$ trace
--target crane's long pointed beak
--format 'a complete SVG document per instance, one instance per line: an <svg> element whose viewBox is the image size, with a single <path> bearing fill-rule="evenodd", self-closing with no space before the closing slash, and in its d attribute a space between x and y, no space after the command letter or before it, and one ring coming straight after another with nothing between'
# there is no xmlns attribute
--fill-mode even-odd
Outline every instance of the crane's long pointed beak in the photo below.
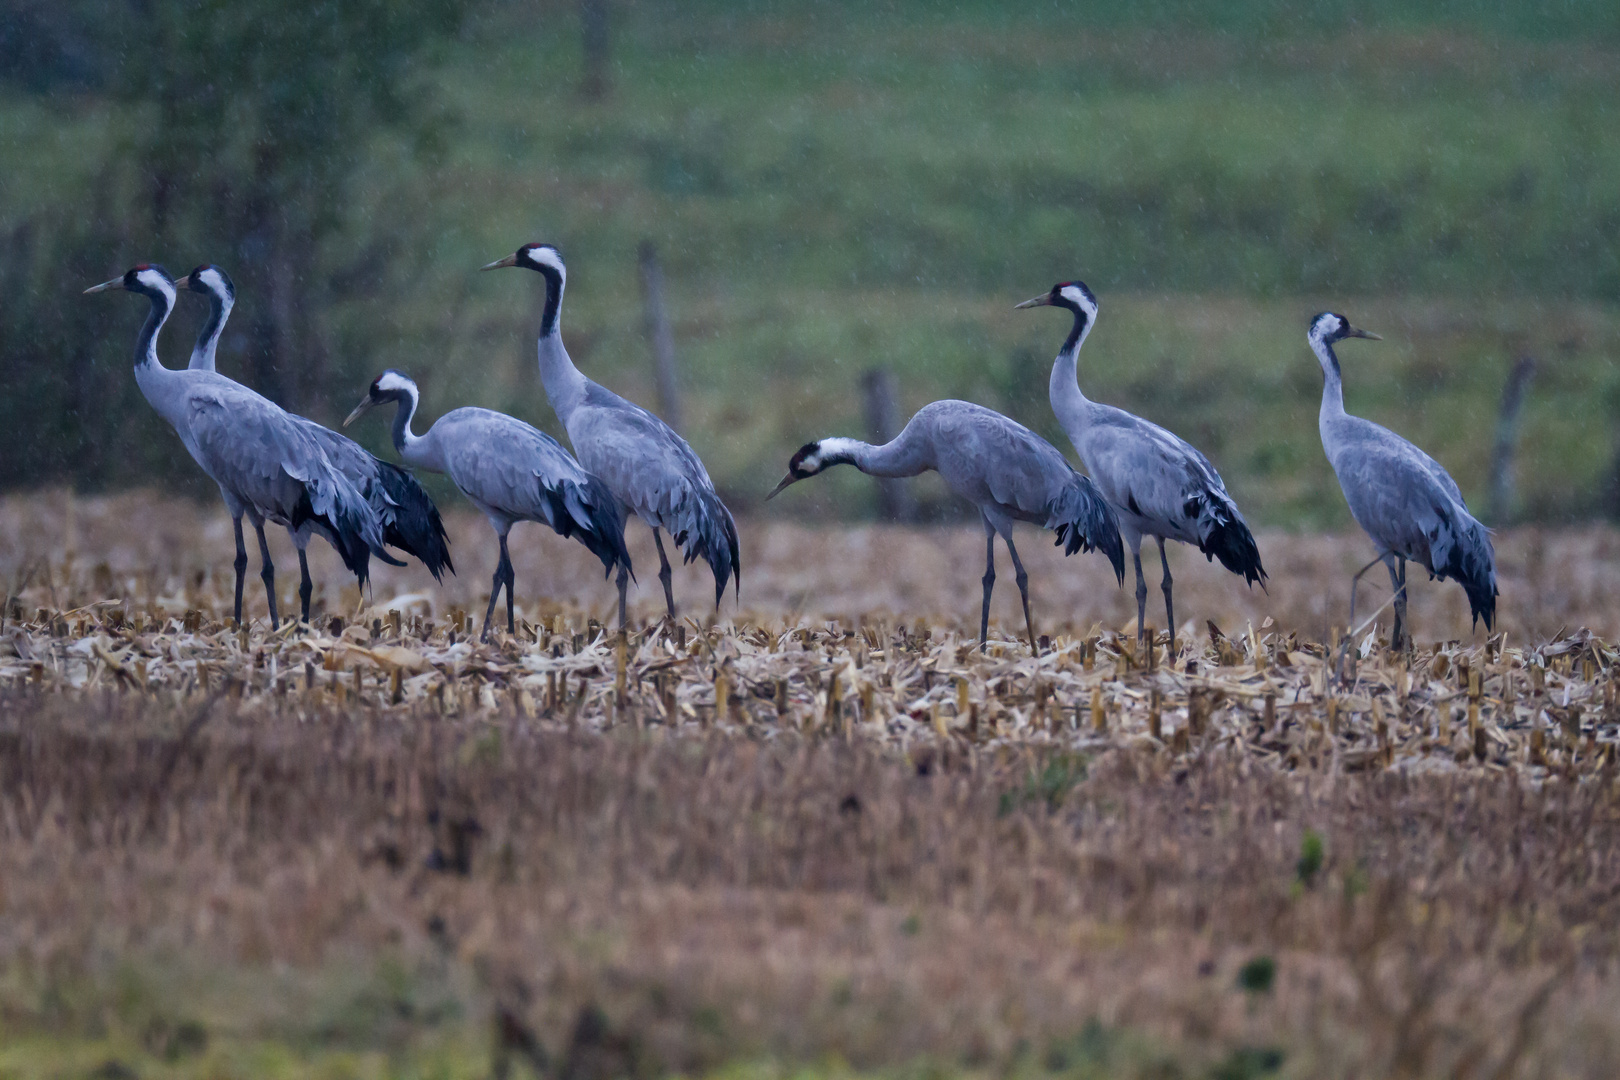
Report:
<svg viewBox="0 0 1620 1080"><path fill-rule="evenodd" d="M352 423L368 411L376 404L369 395L363 399L345 419L342 425L345 428L349 427Z"/></svg>
<svg viewBox="0 0 1620 1080"><path fill-rule="evenodd" d="M487 271L500 268L516 266L518 255L514 254L488 264L480 268L481 271Z"/></svg>
<svg viewBox="0 0 1620 1080"><path fill-rule="evenodd" d="M1378 341L1384 340L1380 335L1354 327L1350 327L1348 331L1348 336L1361 338Z"/></svg>
<svg viewBox="0 0 1620 1080"><path fill-rule="evenodd" d="M1020 309L1026 309L1041 306L1050 306L1051 303L1049 294L1043 294L1015 305L1015 310Z"/></svg>
<svg viewBox="0 0 1620 1080"><path fill-rule="evenodd" d="M798 478L789 473L778 484L766 497L765 501L769 501L787 487L794 483Z"/></svg>
<svg viewBox="0 0 1620 1080"><path fill-rule="evenodd" d="M114 289L122 289L124 285L122 276L88 288L84 290L84 294L91 294Z"/></svg>
<svg viewBox="0 0 1620 1080"><path fill-rule="evenodd" d="M189 287L189 275L188 275L174 281L174 285L177 291L184 290Z"/></svg>

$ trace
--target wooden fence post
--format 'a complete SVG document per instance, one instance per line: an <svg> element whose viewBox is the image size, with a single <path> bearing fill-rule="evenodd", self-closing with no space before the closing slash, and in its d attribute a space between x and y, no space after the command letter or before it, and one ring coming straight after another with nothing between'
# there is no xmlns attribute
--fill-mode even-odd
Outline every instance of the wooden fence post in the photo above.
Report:
<svg viewBox="0 0 1620 1080"><path fill-rule="evenodd" d="M606 96L611 87L608 72L610 49L609 0L581 0L580 9L584 74L581 92L587 100L598 100Z"/></svg>
<svg viewBox="0 0 1620 1080"><path fill-rule="evenodd" d="M869 440L875 444L886 443L898 434L901 428L898 416L897 391L893 374L883 369L870 369L862 378L865 417ZM884 519L892 522L907 523L916 520L916 501L904 479L880 478L876 480L878 490L880 512Z"/></svg>
<svg viewBox="0 0 1620 1080"><path fill-rule="evenodd" d="M1516 500L1514 458L1518 441L1520 417L1528 386L1537 365L1532 357L1524 356L1515 363L1505 384L1501 401L1490 467L1490 491L1488 520L1494 525L1507 524L1515 514Z"/></svg>
<svg viewBox="0 0 1620 1080"><path fill-rule="evenodd" d="M652 349L661 418L678 433L682 431L682 421L673 337L663 299L663 278L661 266L654 243L644 240L638 248L638 263L644 302L644 329Z"/></svg>

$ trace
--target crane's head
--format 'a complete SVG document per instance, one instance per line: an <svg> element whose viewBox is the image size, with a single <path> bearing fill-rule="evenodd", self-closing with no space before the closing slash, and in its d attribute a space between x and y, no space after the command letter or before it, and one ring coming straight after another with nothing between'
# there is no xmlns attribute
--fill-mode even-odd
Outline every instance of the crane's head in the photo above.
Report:
<svg viewBox="0 0 1620 1080"><path fill-rule="evenodd" d="M1372 340L1382 340L1379 335L1354 327L1341 314L1325 312L1318 315L1312 320L1307 338L1329 344L1347 338L1362 338Z"/></svg>
<svg viewBox="0 0 1620 1080"><path fill-rule="evenodd" d="M1045 306L1061 307L1083 316L1088 323L1095 320L1098 308L1096 297L1082 281L1071 281L1055 284L1049 292L1035 297L1016 305L1016 310Z"/></svg>
<svg viewBox="0 0 1620 1080"><path fill-rule="evenodd" d="M485 265L480 269L485 271L508 267L517 267L530 269L558 279L566 278L566 268L560 252L555 246L547 243L529 243L520 248L512 255Z"/></svg>
<svg viewBox="0 0 1620 1080"><path fill-rule="evenodd" d="M172 305L176 295L174 280L160 265L142 263L132 268L123 275L84 290L85 295L115 289L121 289L142 294L154 299L165 299Z"/></svg>
<svg viewBox="0 0 1620 1080"><path fill-rule="evenodd" d="M224 270L212 263L199 265L188 274L174 283L177 289L187 289L195 293L216 297L225 302L234 304L235 298L234 284Z"/></svg>
<svg viewBox="0 0 1620 1080"><path fill-rule="evenodd" d="M387 369L372 382L366 395L344 420L343 427L347 427L372 408L390 402L404 402L413 406L418 396L417 386L409 376L394 369Z"/></svg>
<svg viewBox="0 0 1620 1080"><path fill-rule="evenodd" d="M845 463L851 460L846 449L853 444L851 439L829 438L807 443L794 454L789 463L787 473L766 498L767 501L795 482L815 475L832 465Z"/></svg>

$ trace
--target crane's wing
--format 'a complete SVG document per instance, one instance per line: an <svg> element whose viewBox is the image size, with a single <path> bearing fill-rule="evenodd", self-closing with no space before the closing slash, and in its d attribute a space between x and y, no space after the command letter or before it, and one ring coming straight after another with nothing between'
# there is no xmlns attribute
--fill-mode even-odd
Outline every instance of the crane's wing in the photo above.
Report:
<svg viewBox="0 0 1620 1080"><path fill-rule="evenodd" d="M740 585L740 546L734 519L719 497L701 460L682 437L652 413L591 383L584 404L570 416L569 435L584 467L601 480L619 501L650 524L668 531L689 563L700 557L709 564L716 582L717 606L730 577Z"/></svg>
<svg viewBox="0 0 1620 1080"><path fill-rule="evenodd" d="M407 470L377 458L351 439L304 417L290 414L290 418L319 445L337 470L351 481L377 516L385 543L413 555L440 581L445 570L454 571L448 549L448 540L439 511L428 494ZM395 565L404 564L385 555L380 557Z"/></svg>
<svg viewBox="0 0 1620 1080"><path fill-rule="evenodd" d="M553 438L514 417L484 409L459 409L441 418L435 426L451 480L472 498L517 518L545 523L564 537L576 537L611 570L616 563L632 566L623 539L622 515L609 489L589 473Z"/></svg>
<svg viewBox="0 0 1620 1080"><path fill-rule="evenodd" d="M954 401L934 405L937 429L934 452L940 472L951 484L971 495L974 480L981 481L985 492L1009 515L1055 530L1067 554L1095 548L1105 553L1122 580L1123 552L1116 517L1091 480L1077 473L1054 446L1021 424L982 406Z"/></svg>
<svg viewBox="0 0 1620 1080"><path fill-rule="evenodd" d="M1218 558L1229 571L1242 575L1247 583L1264 582L1266 576L1254 537L1212 463L1195 446L1159 425L1110 406L1094 406L1090 424L1075 445L1103 493L1113 505L1145 521L1152 533L1195 544L1209 559Z"/></svg>
<svg viewBox="0 0 1620 1080"><path fill-rule="evenodd" d="M1488 530L1469 513L1454 481L1429 457L1405 439L1366 421L1348 429L1356 435L1338 447L1331 461L1354 518L1379 547L1424 566L1437 578L1458 580L1469 597L1472 615L1493 628L1497 588L1493 547Z"/></svg>
<svg viewBox="0 0 1620 1080"><path fill-rule="evenodd" d="M353 483L335 468L319 444L277 406L248 389L220 378L216 384L193 387L187 398L187 422L192 437L214 478L266 516L296 529L311 519L324 527L349 569L364 581L370 552L382 550L383 538L377 518Z"/></svg>

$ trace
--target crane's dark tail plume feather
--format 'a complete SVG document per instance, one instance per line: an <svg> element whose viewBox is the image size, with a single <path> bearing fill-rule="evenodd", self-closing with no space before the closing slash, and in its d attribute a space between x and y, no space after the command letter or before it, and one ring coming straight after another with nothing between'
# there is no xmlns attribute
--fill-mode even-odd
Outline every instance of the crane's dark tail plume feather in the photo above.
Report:
<svg viewBox="0 0 1620 1080"><path fill-rule="evenodd" d="M1493 631L1496 603L1498 592L1494 569L1494 555L1484 528L1476 525L1479 534L1466 538L1465 542L1454 542L1434 568L1434 576L1444 579L1451 578L1462 586L1469 601L1473 623L1483 619L1488 632Z"/></svg>
<svg viewBox="0 0 1620 1080"><path fill-rule="evenodd" d="M1123 547L1116 516L1088 478L1078 477L1050 506L1047 527L1054 529L1057 535L1057 545L1064 547L1065 556L1079 551L1099 550L1106 555L1115 571L1117 581L1123 583L1124 573Z"/></svg>
<svg viewBox="0 0 1620 1080"><path fill-rule="evenodd" d="M623 522L617 502L601 480L593 476L583 485L575 485L572 492L540 486L540 493L549 505L550 518L560 536L577 538L603 563L606 575L610 574L616 565L622 564L634 580L634 570L624 541ZM585 508L586 520L582 523L569 507L569 494Z"/></svg>
<svg viewBox="0 0 1620 1080"><path fill-rule="evenodd" d="M1253 533L1241 519L1223 519L1217 519L1202 539L1199 546L1207 560L1218 559L1227 570L1244 578L1247 584L1259 583L1264 590L1267 578Z"/></svg>
<svg viewBox="0 0 1620 1080"><path fill-rule="evenodd" d="M692 527L671 536L682 551L684 563L689 564L700 557L710 565L716 582L716 605L718 609L729 581L734 579L740 596L740 545L734 519L719 497L711 492L698 492Z"/></svg>
<svg viewBox="0 0 1620 1080"><path fill-rule="evenodd" d="M317 511L306 484L292 515L292 525L295 530L306 522L313 522L323 530L349 571L355 575L362 589L369 580L369 561L373 545L367 541L363 512L354 507L339 505L330 510Z"/></svg>
<svg viewBox="0 0 1620 1080"><path fill-rule="evenodd" d="M405 470L391 463L379 461L379 477L388 507L377 507L384 522L384 539L386 543L415 557L427 568L436 581L441 581L443 571L455 572L450 556L448 540L439 511L420 484Z"/></svg>

